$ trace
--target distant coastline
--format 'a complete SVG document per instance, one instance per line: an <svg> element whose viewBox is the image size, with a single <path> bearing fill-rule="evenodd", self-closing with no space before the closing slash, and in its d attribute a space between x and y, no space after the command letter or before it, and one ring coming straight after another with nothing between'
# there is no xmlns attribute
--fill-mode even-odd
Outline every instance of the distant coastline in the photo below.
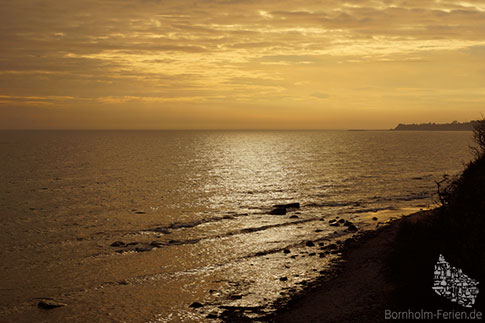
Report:
<svg viewBox="0 0 485 323"><path fill-rule="evenodd" d="M400 124L395 128L390 130L396 131L394 130L403 131L471 131L475 128L473 127L479 122L477 121L464 122L462 123L455 121L451 122L453 123L438 124L434 123L408 124Z"/></svg>

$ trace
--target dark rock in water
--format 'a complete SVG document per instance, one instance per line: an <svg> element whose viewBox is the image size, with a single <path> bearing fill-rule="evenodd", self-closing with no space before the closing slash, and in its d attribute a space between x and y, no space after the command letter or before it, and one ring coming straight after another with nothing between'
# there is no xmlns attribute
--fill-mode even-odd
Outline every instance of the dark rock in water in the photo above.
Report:
<svg viewBox="0 0 485 323"><path fill-rule="evenodd" d="M116 241L114 242L109 246L114 247L118 247L125 246L125 243L121 241Z"/></svg>
<svg viewBox="0 0 485 323"><path fill-rule="evenodd" d="M342 223L344 223L347 222L343 219L341 219L337 222Z"/></svg>
<svg viewBox="0 0 485 323"><path fill-rule="evenodd" d="M136 245L139 243L137 242L130 242L132 243L127 243L126 246L129 246Z"/></svg>
<svg viewBox="0 0 485 323"><path fill-rule="evenodd" d="M289 249L285 249L282 251L286 254L290 253L291 251Z"/></svg>
<svg viewBox="0 0 485 323"><path fill-rule="evenodd" d="M242 299L242 295L232 295L229 297L233 300L235 300Z"/></svg>
<svg viewBox="0 0 485 323"><path fill-rule="evenodd" d="M329 220L329 223L333 223L336 222L336 219L333 219Z"/></svg>
<svg viewBox="0 0 485 323"><path fill-rule="evenodd" d="M286 212L287 214L286 208L276 208L272 210L269 213L273 215L286 215Z"/></svg>
<svg viewBox="0 0 485 323"><path fill-rule="evenodd" d="M333 223L328 224L331 226L339 226L339 223L335 222Z"/></svg>
<svg viewBox="0 0 485 323"><path fill-rule="evenodd" d="M138 214L146 214L146 212L142 211L136 211L133 213Z"/></svg>
<svg viewBox="0 0 485 323"><path fill-rule="evenodd" d="M153 246L148 246L146 247L139 247L135 248L135 251L138 252L147 252L152 250L153 248Z"/></svg>
<svg viewBox="0 0 485 323"><path fill-rule="evenodd" d="M346 221L344 224L344 226L350 227L349 226L353 225L353 223L349 221Z"/></svg>
<svg viewBox="0 0 485 323"><path fill-rule="evenodd" d="M353 224L351 224L348 228L347 230L353 232L359 231L358 230L358 228Z"/></svg>
<svg viewBox="0 0 485 323"><path fill-rule="evenodd" d="M323 246L326 244L323 242L319 242L318 244L319 246Z"/></svg>
<svg viewBox="0 0 485 323"><path fill-rule="evenodd" d="M150 246L159 247L163 246L165 244L159 241L152 241L150 244Z"/></svg>
<svg viewBox="0 0 485 323"><path fill-rule="evenodd" d="M188 307L194 308L198 308L203 307L203 304L202 304L198 302L194 302Z"/></svg>
<svg viewBox="0 0 485 323"><path fill-rule="evenodd" d="M67 304L63 303L54 300L48 299L44 299L46 300L42 300L36 305L40 308L45 309L50 309L67 306Z"/></svg>
<svg viewBox="0 0 485 323"><path fill-rule="evenodd" d="M170 232L168 228L162 227L158 227L152 230L152 231L165 234L170 234Z"/></svg>
<svg viewBox="0 0 485 323"><path fill-rule="evenodd" d="M206 318L210 319L214 319L218 318L218 315L213 313L211 313L207 315Z"/></svg>
<svg viewBox="0 0 485 323"><path fill-rule="evenodd" d="M337 249L337 245L335 244L330 244L328 247L328 249Z"/></svg>
<svg viewBox="0 0 485 323"><path fill-rule="evenodd" d="M296 203L280 204L272 206L275 208L300 208L300 203L296 202L298 203Z"/></svg>
<svg viewBox="0 0 485 323"><path fill-rule="evenodd" d="M377 221L379 219L377 217L373 217L372 220Z"/></svg>
<svg viewBox="0 0 485 323"><path fill-rule="evenodd" d="M300 218L296 215L292 215L291 217L290 215L290 219L296 219Z"/></svg>
<svg viewBox="0 0 485 323"><path fill-rule="evenodd" d="M318 229L315 230L316 233L321 232L324 230Z"/></svg>
<svg viewBox="0 0 485 323"><path fill-rule="evenodd" d="M298 256L295 255L292 255L291 258L294 259Z"/></svg>
<svg viewBox="0 0 485 323"><path fill-rule="evenodd" d="M288 278L286 277L282 277L281 276L280 281L288 281Z"/></svg>
<svg viewBox="0 0 485 323"><path fill-rule="evenodd" d="M314 253L307 254L310 256L315 256L317 254L313 252Z"/></svg>
<svg viewBox="0 0 485 323"><path fill-rule="evenodd" d="M307 241L306 244L307 247L314 247L315 246L313 242L311 241Z"/></svg>

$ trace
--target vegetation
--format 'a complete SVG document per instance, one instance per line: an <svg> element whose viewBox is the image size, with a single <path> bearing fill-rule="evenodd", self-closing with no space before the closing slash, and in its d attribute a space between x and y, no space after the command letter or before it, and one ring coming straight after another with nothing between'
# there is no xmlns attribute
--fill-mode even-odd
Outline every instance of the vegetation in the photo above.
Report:
<svg viewBox="0 0 485 323"><path fill-rule="evenodd" d="M485 119L475 123L473 132L475 157L466 167L462 174L452 179L445 177L443 181L437 183L441 207L435 210L425 217L403 221L400 228L395 244L394 252L391 256L390 262L392 278L399 283L399 291L396 303L417 308L453 308L459 310L465 309L440 297L432 291L434 265L438 258L439 254L443 254L445 258L451 265L462 269L464 273L480 282L479 288L482 289L485 284ZM483 310L485 289L479 294L475 308Z"/></svg>
<svg viewBox="0 0 485 323"><path fill-rule="evenodd" d="M412 130L419 131L470 131L474 129L474 127L481 121L475 121L465 122L461 123L457 121L453 121L452 123L440 124L433 123L411 124L400 124L393 130L414 131Z"/></svg>

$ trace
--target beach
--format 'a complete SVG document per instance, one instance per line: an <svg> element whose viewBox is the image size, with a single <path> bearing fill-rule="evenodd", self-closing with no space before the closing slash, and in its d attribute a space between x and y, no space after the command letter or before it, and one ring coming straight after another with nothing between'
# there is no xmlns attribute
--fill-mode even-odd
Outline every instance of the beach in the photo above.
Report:
<svg viewBox="0 0 485 323"><path fill-rule="evenodd" d="M358 236L344 244L342 251L342 261L336 268L332 275L323 277L305 292L298 296L287 305L279 310L272 316L267 319L273 322L355 322L358 317L358 322L380 322L385 321L385 310L395 308L397 304L393 303L398 283L390 278L389 257L402 219L393 222L375 231L370 231ZM421 211L404 217L413 221L421 221L433 211Z"/></svg>

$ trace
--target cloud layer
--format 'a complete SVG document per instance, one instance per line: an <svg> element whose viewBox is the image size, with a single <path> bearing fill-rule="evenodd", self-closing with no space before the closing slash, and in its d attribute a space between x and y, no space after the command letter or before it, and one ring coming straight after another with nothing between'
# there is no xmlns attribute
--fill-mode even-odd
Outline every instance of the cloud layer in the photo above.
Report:
<svg viewBox="0 0 485 323"><path fill-rule="evenodd" d="M478 118L485 95L485 1L423 0L280 1L222 0L187 1L126 0L44 1L4 1L0 15L0 103L1 127L114 128L255 128L330 128L351 127L365 121L367 127L389 127L396 122L425 120L433 116L444 120Z"/></svg>

